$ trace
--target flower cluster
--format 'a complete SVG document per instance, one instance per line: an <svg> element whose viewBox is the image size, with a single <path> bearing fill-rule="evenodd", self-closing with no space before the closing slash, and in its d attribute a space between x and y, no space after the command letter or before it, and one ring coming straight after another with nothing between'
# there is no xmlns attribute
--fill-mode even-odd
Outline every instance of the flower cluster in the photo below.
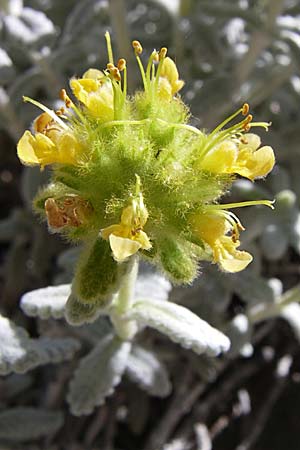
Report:
<svg viewBox="0 0 300 450"><path fill-rule="evenodd" d="M60 96L65 105L58 111L54 111L29 98L24 98L44 110L34 122L32 132L26 130L18 144L18 156L25 165L52 166L52 182L37 195L35 207L47 219L50 230L59 232L76 242L83 242L86 248L77 267L74 286L81 302L99 301L117 289L120 274L132 255L137 254L157 265L175 282L188 283L195 279L200 259L210 259L224 271L235 272L242 270L252 261L252 255L240 249L239 232L244 229L237 216L228 209L255 204L263 204L272 207L272 202L266 200L225 205L217 203L238 175L253 180L266 176L272 169L275 161L272 147L261 145L260 138L251 132L254 127L269 128L266 122L253 122L247 103L208 134L189 124L189 110L178 94L184 84L172 59L168 57L166 48L151 52L146 67L141 60L142 46L138 41L133 41L133 47L142 78L143 88L131 96L127 95L127 69L125 60L121 59L115 64L108 34L106 34L109 61L105 70L90 69L80 78L72 78L70 82L71 98L63 89Z"/></svg>

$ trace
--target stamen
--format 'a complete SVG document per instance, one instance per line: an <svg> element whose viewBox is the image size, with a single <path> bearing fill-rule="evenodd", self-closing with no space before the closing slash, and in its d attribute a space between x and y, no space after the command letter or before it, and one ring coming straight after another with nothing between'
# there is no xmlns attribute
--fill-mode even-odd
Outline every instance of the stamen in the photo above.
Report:
<svg viewBox="0 0 300 450"><path fill-rule="evenodd" d="M163 60L166 57L167 53L167 49L166 47L162 47L159 52L159 60Z"/></svg>
<svg viewBox="0 0 300 450"><path fill-rule="evenodd" d="M265 131L269 131L269 128L272 124L272 122L266 123L268 122L251 122L249 125L250 128L257 127L261 127L265 129Z"/></svg>
<svg viewBox="0 0 300 450"><path fill-rule="evenodd" d="M133 40L132 43L132 45L134 49L136 55L140 55L142 53L143 49L141 43L137 40Z"/></svg>
<svg viewBox="0 0 300 450"><path fill-rule="evenodd" d="M250 123L252 121L253 117L250 113L242 123L242 129L245 131L249 131L251 126Z"/></svg>
<svg viewBox="0 0 300 450"><path fill-rule="evenodd" d="M68 130L69 128L57 115L55 112L39 102L28 97L24 96L23 95L23 100L24 102L28 102L36 106L46 113L63 128L63 129Z"/></svg>
<svg viewBox="0 0 300 450"><path fill-rule="evenodd" d="M105 36L107 48L108 57L109 63L114 64L113 54L111 42L110 35L108 31L106 31Z"/></svg>
<svg viewBox="0 0 300 450"><path fill-rule="evenodd" d="M268 200L258 200L256 201L249 201L233 203L226 204L222 204L206 205L206 208L217 209L221 209L219 210L226 209L237 208L250 206L257 205L264 205L269 207L274 210L274 206L275 200L272 201Z"/></svg>
<svg viewBox="0 0 300 450"><path fill-rule="evenodd" d="M148 90L148 85L145 72L144 67L140 58L139 55L142 53L143 49L139 41L135 40L131 42L134 49L136 58L138 63L144 86L145 92L149 91Z"/></svg>
<svg viewBox="0 0 300 450"><path fill-rule="evenodd" d="M112 70L116 67L115 66L113 63L107 63L107 70L111 71Z"/></svg>
<svg viewBox="0 0 300 450"><path fill-rule="evenodd" d="M249 105L248 103L244 103L243 107L242 108L242 114L243 116L247 116L249 112Z"/></svg>
<svg viewBox="0 0 300 450"><path fill-rule="evenodd" d="M151 55L151 57L154 63L155 62L159 62L159 53L155 50L154 50Z"/></svg>
<svg viewBox="0 0 300 450"><path fill-rule="evenodd" d="M243 111L244 105L243 107L237 110L237 111L227 118L213 130L210 134L210 136L214 135L215 134L221 130L226 125L230 122L237 116L241 113L243 113Z"/></svg>
<svg viewBox="0 0 300 450"><path fill-rule="evenodd" d="M117 67L120 72L124 70L126 66L126 60L123 58L119 59L119 60L117 64Z"/></svg>
<svg viewBox="0 0 300 450"><path fill-rule="evenodd" d="M75 105L74 104L70 98L67 94L65 89L61 89L60 93L59 95L61 100L64 101L65 104L67 108L71 108Z"/></svg>

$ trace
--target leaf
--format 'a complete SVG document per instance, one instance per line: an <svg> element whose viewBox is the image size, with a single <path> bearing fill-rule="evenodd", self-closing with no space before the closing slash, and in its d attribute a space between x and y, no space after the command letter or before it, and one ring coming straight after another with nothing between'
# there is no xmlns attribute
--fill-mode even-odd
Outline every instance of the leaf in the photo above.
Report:
<svg viewBox="0 0 300 450"><path fill-rule="evenodd" d="M246 348L251 349L252 327L250 323L247 316L243 314L237 314L230 322L227 327L226 332L229 338L231 343L231 347L227 355L231 357L236 357L239 353L243 353Z"/></svg>
<svg viewBox="0 0 300 450"><path fill-rule="evenodd" d="M130 379L138 384L142 389L146 390L149 394L160 397L165 397L169 395L171 390L171 384L165 366L159 361L154 353L139 346L135 345L132 350L128 358L126 371Z"/></svg>
<svg viewBox="0 0 300 450"><path fill-rule="evenodd" d="M63 426L63 413L56 411L47 411L47 410L23 407L18 407L9 409L0 413L0 439L11 441L20 442L37 439L42 437L46 437L57 432Z"/></svg>
<svg viewBox="0 0 300 450"><path fill-rule="evenodd" d="M39 364L55 363L59 363L65 360L69 360L73 357L75 352L80 349L80 342L75 339L71 338L56 338L42 337L36 340L31 340L32 344L32 348L36 351L39 356L40 360Z"/></svg>
<svg viewBox="0 0 300 450"><path fill-rule="evenodd" d="M224 351L228 350L230 346L230 341L223 333L212 327L206 322L201 319L196 315L180 305L168 302L153 302L146 299L136 303L128 314L128 318L136 320L139 324L149 326L167 335L173 341L183 346L184 348L191 349L199 354L204 353L215 356Z"/></svg>
<svg viewBox="0 0 300 450"><path fill-rule="evenodd" d="M268 303L272 304L275 300L275 296L274 291L270 285L267 280L257 275L249 270L247 270L242 273L231 276L227 278L228 283L234 291L234 292L240 296L242 300L251 305L263 303Z"/></svg>
<svg viewBox="0 0 300 450"><path fill-rule="evenodd" d="M126 368L127 359L131 348L131 343L122 341L113 335L109 335L99 342L97 346L84 358L82 359L73 379L70 384L70 390L67 399L70 405L71 411L74 415L87 415L91 413L95 407L104 403L105 398L113 393L116 386L120 383L122 375Z"/></svg>
<svg viewBox="0 0 300 450"><path fill-rule="evenodd" d="M58 319L64 317L65 306L68 298L71 292L71 284L65 284L58 286L51 286L44 288L35 290L27 293L23 295L21 299L20 306L26 315L33 317L39 317L42 319L47 319L51 317Z"/></svg>
<svg viewBox="0 0 300 450"><path fill-rule="evenodd" d="M167 300L172 287L171 283L164 277L160 274L154 271L147 266L142 266L142 268L139 272L135 288L135 299L151 297L151 299L163 301Z"/></svg>
<svg viewBox="0 0 300 450"><path fill-rule="evenodd" d="M0 319L0 374L6 375L12 372L23 373L38 366L52 362L56 363L71 358L75 352L79 347L79 342L72 338L55 338L51 339L46 337L38 339L31 339L26 331L22 328L17 326L7 319L1 316Z"/></svg>
<svg viewBox="0 0 300 450"><path fill-rule="evenodd" d="M296 338L299 342L300 340L300 307L299 303L292 303L283 308L281 312L281 316L287 321L293 330Z"/></svg>
<svg viewBox="0 0 300 450"><path fill-rule="evenodd" d="M82 325L86 323L91 323L95 321L103 311L103 308L96 303L88 304L83 303L76 298L72 293L67 300L65 311L65 316L66 320L70 325L74 326L78 326Z"/></svg>

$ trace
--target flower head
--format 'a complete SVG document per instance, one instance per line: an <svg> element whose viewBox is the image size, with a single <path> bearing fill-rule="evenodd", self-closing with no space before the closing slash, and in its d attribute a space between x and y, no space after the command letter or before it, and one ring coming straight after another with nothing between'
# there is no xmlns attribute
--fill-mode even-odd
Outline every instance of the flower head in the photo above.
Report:
<svg viewBox="0 0 300 450"><path fill-rule="evenodd" d="M145 67L141 58L143 47L137 40L132 43L144 87L132 95L127 95L127 67L125 59L121 58L115 64L109 36L107 32L108 62L104 70L90 69L81 76L70 81L74 101L61 89L61 98L65 103L64 110L54 111L35 101L26 99L44 111L33 123L33 132L26 131L18 143L18 155L23 163L31 165L52 165L51 183L37 195L36 208L48 221L49 227L64 234L75 242L84 241L84 269L80 262L75 277L82 280L90 280L88 275L93 272L93 299L103 296L103 280L97 271L100 267L110 267L111 273L106 280L107 284L116 282L120 266L125 267L131 256L138 254L160 267L176 282L189 283L197 276L199 261L209 256L225 272L237 272L244 269L252 260L252 255L239 249L240 244L239 233L243 228L237 217L227 209L260 204L272 206L270 201L265 200L235 204L218 204L238 175L252 180L266 176L275 163L273 150L267 146L260 146L260 138L252 132L255 127L269 128L266 122L254 122L246 103L208 134L188 123L189 111L178 94L183 85L175 63L167 54L167 49L153 50ZM86 282L84 290L88 290L92 282ZM80 290L82 298L87 297Z"/></svg>

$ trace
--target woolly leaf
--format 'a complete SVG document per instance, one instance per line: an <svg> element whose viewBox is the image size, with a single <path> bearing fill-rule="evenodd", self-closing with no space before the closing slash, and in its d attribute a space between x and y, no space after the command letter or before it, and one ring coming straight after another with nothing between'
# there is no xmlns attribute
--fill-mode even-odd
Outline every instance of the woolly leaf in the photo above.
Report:
<svg viewBox="0 0 300 450"><path fill-rule="evenodd" d="M72 357L74 353L79 347L79 343L75 339L69 338L52 338L31 339L26 331L20 327L18 327L6 318L0 316L0 374L5 375L11 372L23 373L40 365L53 362L56 363Z"/></svg>
<svg viewBox="0 0 300 450"><path fill-rule="evenodd" d="M56 318L60 318L64 317L65 306L68 298L71 292L71 287L69 283L64 285L56 286L52 286L40 289L35 290L27 293L22 296L20 305L25 314L29 316L35 317L39 317L43 319L47 319L51 317Z"/></svg>
<svg viewBox="0 0 300 450"><path fill-rule="evenodd" d="M9 409L0 413L0 439L10 441L20 442L46 437L57 432L63 426L63 416L61 412L55 411L47 411L47 410L23 407L18 407L16 408Z"/></svg>
<svg viewBox="0 0 300 450"><path fill-rule="evenodd" d="M167 300L172 287L171 283L164 277L160 274L151 270L147 267L144 267L139 273L136 284L135 289L135 298L145 298L149 297L153 300L159 300L163 301Z"/></svg>
<svg viewBox="0 0 300 450"><path fill-rule="evenodd" d="M160 257L163 268L166 272L172 279L175 283L190 283L196 277L197 273L197 264L194 257L191 253L190 249L178 242L178 239L170 237L165 237L159 242L160 252Z"/></svg>
<svg viewBox="0 0 300 450"><path fill-rule="evenodd" d="M227 351L230 346L230 341L223 333L212 327L206 322L201 319L196 315L180 305L168 302L153 302L149 300L141 300L134 305L127 318L135 320L142 325L147 325L167 335L170 339L188 349L191 349L199 354L206 353L212 356L216 356L223 351Z"/></svg>
<svg viewBox="0 0 300 450"><path fill-rule="evenodd" d="M70 390L67 399L70 405L71 410L74 415L90 414L96 406L100 405L104 402L105 398L113 393L114 389L120 382L122 375L126 368L127 359L131 348L131 343L122 341L113 335L109 335L104 338L98 344L86 357L82 359L73 379L70 384Z"/></svg>
<svg viewBox="0 0 300 450"><path fill-rule="evenodd" d="M119 287L121 279L123 266L127 264L120 265L114 260L111 254L111 250L108 242L99 237L94 243L91 248L87 248L82 254L80 258L79 263L76 270L75 279L73 286L75 296L84 303L100 303L101 299L104 307L107 303L107 300L109 295L117 291Z"/></svg>
<svg viewBox="0 0 300 450"><path fill-rule="evenodd" d="M252 327L246 315L242 314L237 314L231 321L228 326L226 332L230 340L231 344L230 350L228 356L232 357L236 357L239 353L243 354L245 349L250 351L251 347Z"/></svg>
<svg viewBox="0 0 300 450"><path fill-rule="evenodd" d="M133 348L131 353L128 358L126 371L130 379L138 384L143 389L150 393L149 394L160 397L164 397L169 395L171 390L171 386L167 371L163 364L158 360L154 353L139 346L135 345Z"/></svg>
<svg viewBox="0 0 300 450"><path fill-rule="evenodd" d="M251 305L255 304L259 304L263 302L272 304L275 300L274 292L271 286L269 285L267 280L257 275L249 270L247 270L239 274L234 275L227 277L227 281L229 285L234 291L236 293L240 296L242 300Z"/></svg>
<svg viewBox="0 0 300 450"><path fill-rule="evenodd" d="M93 322L97 319L100 314L102 309L97 303L87 304L80 302L72 293L68 299L66 305L65 313L65 317L67 321L70 325L77 326L87 323Z"/></svg>
<svg viewBox="0 0 300 450"><path fill-rule="evenodd" d="M300 305L297 303L292 303L283 308L281 312L281 316L287 321L293 330L296 338L300 341Z"/></svg>

